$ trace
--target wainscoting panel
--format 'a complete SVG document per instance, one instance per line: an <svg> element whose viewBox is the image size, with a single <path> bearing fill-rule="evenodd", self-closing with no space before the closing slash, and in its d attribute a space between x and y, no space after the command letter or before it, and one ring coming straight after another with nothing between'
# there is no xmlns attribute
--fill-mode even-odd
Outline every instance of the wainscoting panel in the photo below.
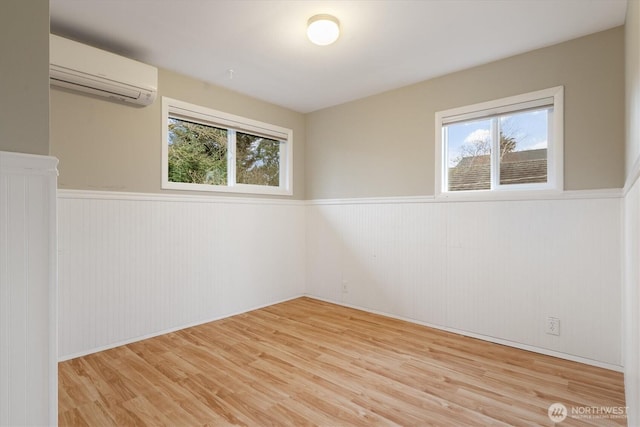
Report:
<svg viewBox="0 0 640 427"><path fill-rule="evenodd" d="M57 158L14 153L0 152L0 426L27 425L52 425L57 423L56 291L56 202Z"/></svg>
<svg viewBox="0 0 640 427"><path fill-rule="evenodd" d="M262 200L200 197L185 197L91 192L59 191L59 356L62 360L165 332L216 319L295 297L304 293L305 232L303 203Z"/></svg>
<svg viewBox="0 0 640 427"><path fill-rule="evenodd" d="M360 202L353 200L311 202L307 208L307 293L312 296L527 348L537 349L620 369L622 324L621 309L621 199L618 191L608 194L534 200L442 202L431 199ZM545 334L546 317L560 318L560 336Z"/></svg>
<svg viewBox="0 0 640 427"><path fill-rule="evenodd" d="M626 402L630 407L628 414L628 426L640 425L640 262L640 182L635 175L631 181L624 200L624 245L625 249L624 258L625 262L624 281L625 282L623 304L625 330L624 335L624 354Z"/></svg>

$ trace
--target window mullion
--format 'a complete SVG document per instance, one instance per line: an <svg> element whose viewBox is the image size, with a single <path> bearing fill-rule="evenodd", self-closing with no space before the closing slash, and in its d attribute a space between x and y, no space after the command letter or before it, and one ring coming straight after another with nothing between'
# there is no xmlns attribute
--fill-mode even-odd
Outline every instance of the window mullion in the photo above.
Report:
<svg viewBox="0 0 640 427"><path fill-rule="evenodd" d="M232 187L236 185L236 131L233 129L228 129L228 139L227 143L228 145L227 168L228 186Z"/></svg>
<svg viewBox="0 0 640 427"><path fill-rule="evenodd" d="M286 148L286 144L279 140L279 187L286 187L287 185L286 181L287 175L286 176L287 164L288 162L292 160L287 157Z"/></svg>
<svg viewBox="0 0 640 427"><path fill-rule="evenodd" d="M500 176L500 118L496 116L491 119L491 150L490 163L491 175L490 173L491 181L491 189L493 190L499 188Z"/></svg>
<svg viewBox="0 0 640 427"><path fill-rule="evenodd" d="M547 131L547 172L548 182L556 183L558 178L562 178L557 176L556 171L556 163L558 160L556 157L556 150L552 149L558 144L554 140L554 136L557 131L557 126L554 122L555 112L554 114L555 108L551 108L547 110L547 124L548 122Z"/></svg>
<svg viewBox="0 0 640 427"><path fill-rule="evenodd" d="M448 137L448 126L442 126L442 139L441 137L442 145L442 153L443 153L441 161L442 167L441 174L442 186L441 191L449 191L449 160L448 148L449 144Z"/></svg>

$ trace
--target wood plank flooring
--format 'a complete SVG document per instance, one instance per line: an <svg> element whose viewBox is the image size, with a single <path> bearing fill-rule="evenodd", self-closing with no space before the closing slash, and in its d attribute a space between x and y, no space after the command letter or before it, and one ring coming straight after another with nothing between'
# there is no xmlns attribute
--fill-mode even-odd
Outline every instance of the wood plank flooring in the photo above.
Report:
<svg viewBox="0 0 640 427"><path fill-rule="evenodd" d="M623 377L620 373L482 341L307 298L300 298L255 311L64 362L59 364L59 422L61 426L313 426L378 426L553 425L547 414L550 403L562 402L571 415L559 425L626 425L626 418L571 418L572 407L625 407Z"/></svg>

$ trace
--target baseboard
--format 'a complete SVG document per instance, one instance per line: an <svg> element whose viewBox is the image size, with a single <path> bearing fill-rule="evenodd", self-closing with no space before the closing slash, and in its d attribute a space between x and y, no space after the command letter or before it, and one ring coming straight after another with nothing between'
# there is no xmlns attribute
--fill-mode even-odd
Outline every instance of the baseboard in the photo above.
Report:
<svg viewBox="0 0 640 427"><path fill-rule="evenodd" d="M62 362L96 353L140 341L196 326L231 317L274 305L306 296L307 295L301 294L292 297L249 308L248 309L219 316L204 319L171 328L166 329L120 341L88 350L68 355L58 356L58 362Z"/></svg>
<svg viewBox="0 0 640 427"><path fill-rule="evenodd" d="M550 356L559 358L601 368L619 372L623 372L624 367L578 356L520 343L458 329L432 324L414 319L395 315L375 310L330 299L318 297L310 294L304 295L309 298L363 311L420 325L481 340Z"/></svg>

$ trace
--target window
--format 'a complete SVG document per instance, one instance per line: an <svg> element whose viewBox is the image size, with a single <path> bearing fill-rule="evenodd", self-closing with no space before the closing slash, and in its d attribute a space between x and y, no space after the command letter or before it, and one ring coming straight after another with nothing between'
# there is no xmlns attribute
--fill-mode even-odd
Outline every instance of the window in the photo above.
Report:
<svg viewBox="0 0 640 427"><path fill-rule="evenodd" d="M163 179L162 188L169 189L288 195L292 195L292 130L260 122L163 97Z"/></svg>
<svg viewBox="0 0 640 427"><path fill-rule="evenodd" d="M436 169L436 196L497 191L541 190L563 190L563 86L436 113Z"/></svg>

